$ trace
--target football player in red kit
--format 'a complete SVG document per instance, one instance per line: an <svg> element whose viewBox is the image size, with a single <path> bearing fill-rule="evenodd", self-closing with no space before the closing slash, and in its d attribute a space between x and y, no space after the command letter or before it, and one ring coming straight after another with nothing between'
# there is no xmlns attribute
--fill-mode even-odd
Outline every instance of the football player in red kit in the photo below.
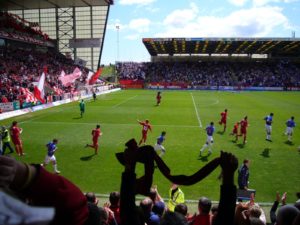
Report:
<svg viewBox="0 0 300 225"><path fill-rule="evenodd" d="M151 124L150 125L149 120L146 119L144 122L142 122L138 120L137 120L139 124L143 126L142 131L142 137L139 143L140 146L141 144L146 142L147 138L147 134L149 129L152 133Z"/></svg>
<svg viewBox="0 0 300 225"><path fill-rule="evenodd" d="M247 132L248 122L247 118L248 119L246 115L244 118L240 123L241 126L240 131L240 135L238 136L242 136L244 137L243 140L243 144L247 143L246 142Z"/></svg>
<svg viewBox="0 0 300 225"><path fill-rule="evenodd" d="M161 92L159 92L161 91L157 92L156 100L157 102L157 106L159 106L161 101Z"/></svg>
<svg viewBox="0 0 300 225"><path fill-rule="evenodd" d="M227 120L227 109L225 109L223 113L222 111L220 115L221 115L221 120L219 122L220 125L224 124L224 128L223 132L225 132L226 128Z"/></svg>

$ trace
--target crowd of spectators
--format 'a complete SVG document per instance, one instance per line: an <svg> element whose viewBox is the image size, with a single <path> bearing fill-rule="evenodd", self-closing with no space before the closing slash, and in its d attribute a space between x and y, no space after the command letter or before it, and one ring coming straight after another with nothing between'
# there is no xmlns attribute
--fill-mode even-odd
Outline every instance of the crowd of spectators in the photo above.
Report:
<svg viewBox="0 0 300 225"><path fill-rule="evenodd" d="M67 74L71 74L77 66L75 65L73 60L61 54L52 46L44 44L51 41L47 34L43 33L38 25L39 24L29 22L13 14L5 12L0 12L0 36L17 41L20 43L16 46L11 42L0 47L0 102L10 102L18 100L25 100L24 94L20 88L26 88L32 92L34 88L33 83L38 81L43 71L47 68L46 79L46 89L49 90L46 94L62 94L62 92L72 92L77 90L81 85L85 84L89 72L87 68L80 68L82 75L72 86L64 87L59 79L62 69ZM31 47L31 44L37 45L42 45L43 47L37 48Z"/></svg>
<svg viewBox="0 0 300 225"><path fill-rule="evenodd" d="M206 62L175 62L135 63L131 62L117 63L117 72L120 79L143 80L148 83L184 83L193 86L221 86L262 87L300 87L300 66L286 61L282 60L277 62L265 62L261 61L253 62L222 62L218 61Z"/></svg>
<svg viewBox="0 0 300 225"><path fill-rule="evenodd" d="M218 157L214 159L192 176L179 175L175 176L170 176L171 170L167 168L163 161L155 152L152 146L137 147L136 140L132 139L126 143L127 147L123 153L118 153L117 157L124 168L122 175L120 191L110 192L109 202L99 202L94 193L90 192L83 194L76 186L61 175L52 174L39 165L25 164L10 157L0 156L0 169L1 173L0 180L0 205L2 205L0 221L1 224L41 224L104 225L225 225L267 225L266 213L254 200L254 195L251 196L250 201L237 203L236 198L237 189L234 181L235 173L238 167L238 160L233 154L224 152ZM220 202L214 205L208 197L200 197L198 204L198 212L190 213L185 202L178 201L174 208L165 203L157 188L152 186L152 178L150 174L154 172L154 161L158 170L168 177L184 183L194 180L200 171L207 176L220 165L221 169ZM273 225L298 225L300 221L300 199L294 204L286 204L286 192L281 197L277 192L275 201L270 211L270 220ZM137 179L135 170L137 161L145 164L145 176ZM20 196L36 208L29 207L19 200L11 197L11 192L16 196ZM137 205L135 196L142 193L147 196ZM173 191L179 187L173 184L169 191ZM277 209L281 201L281 207Z"/></svg>
<svg viewBox="0 0 300 225"><path fill-rule="evenodd" d="M0 12L0 30L8 33L11 34L19 35L20 37L25 35L31 38L44 41L49 41L50 39L47 34L42 32L38 24L36 23L31 23L25 20L17 15L6 12Z"/></svg>
<svg viewBox="0 0 300 225"><path fill-rule="evenodd" d="M38 82L39 78L45 69L45 67L47 68L46 81L46 85L51 88L55 87L69 93L75 86L64 87L59 79L58 79L63 69L66 74L71 74L76 67L72 59L67 59L64 55L60 54L54 50L48 50L47 52L43 52L26 49L13 49L9 48L4 51L0 58L0 90L1 102L18 100L22 93L21 92L20 87L27 88L32 92L34 87L33 82ZM87 69L81 67L82 75L78 82L84 83L88 73Z"/></svg>

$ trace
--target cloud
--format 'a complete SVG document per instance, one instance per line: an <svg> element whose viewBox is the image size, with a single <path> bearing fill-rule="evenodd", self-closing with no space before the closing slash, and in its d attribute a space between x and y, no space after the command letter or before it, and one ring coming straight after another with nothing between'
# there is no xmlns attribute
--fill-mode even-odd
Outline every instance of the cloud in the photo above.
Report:
<svg viewBox="0 0 300 225"><path fill-rule="evenodd" d="M120 20L118 19L113 19L115 20L110 20L107 26L107 29L110 30L117 30L117 26L119 29L119 30L123 30L128 27L128 25L122 24Z"/></svg>
<svg viewBox="0 0 300 225"><path fill-rule="evenodd" d="M244 6L248 0L228 0L229 2L230 3L236 6Z"/></svg>
<svg viewBox="0 0 300 225"><path fill-rule="evenodd" d="M198 11L192 4L189 9L176 10L168 15L163 22L165 32L155 34L156 37L228 37L262 37L271 34L274 29L278 27L285 29L289 28L288 20L282 11L282 8L270 6L259 7L255 7L248 9L243 9L235 11L228 15L223 17L219 16L202 16L198 15ZM188 14L187 19L178 19L175 15L180 15L181 11L184 15Z"/></svg>
<svg viewBox="0 0 300 225"><path fill-rule="evenodd" d="M133 34L125 36L125 40L126 39L130 40L135 41L139 39L140 39L140 35L138 34Z"/></svg>
<svg viewBox="0 0 300 225"><path fill-rule="evenodd" d="M120 0L119 3L119 4L124 5L148 5L156 1L157 0Z"/></svg>
<svg viewBox="0 0 300 225"><path fill-rule="evenodd" d="M165 19L163 23L167 26L182 27L186 25L188 23L195 19L199 11L198 7L193 3L191 3L189 9L176 10L169 14Z"/></svg>
<svg viewBox="0 0 300 225"><path fill-rule="evenodd" d="M140 33L148 32L149 31L149 27L151 23L151 21L149 19L145 18L141 18L137 19L134 19L129 22L128 27L129 28L136 31Z"/></svg>
<svg viewBox="0 0 300 225"><path fill-rule="evenodd" d="M253 0L253 5L256 6L262 6L272 3L290 3L300 1L298 0Z"/></svg>

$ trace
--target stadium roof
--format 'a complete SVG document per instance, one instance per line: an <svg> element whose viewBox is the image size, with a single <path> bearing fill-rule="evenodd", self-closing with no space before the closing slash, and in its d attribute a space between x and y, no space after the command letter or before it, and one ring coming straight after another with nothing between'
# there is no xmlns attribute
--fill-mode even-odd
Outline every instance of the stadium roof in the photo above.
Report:
<svg viewBox="0 0 300 225"><path fill-rule="evenodd" d="M57 8L61 8L78 7L99 6L104 6L109 4L113 4L113 0L3 0L5 1L0 1L0 6L1 10L6 10L4 11L12 10L33 9L38 9Z"/></svg>
<svg viewBox="0 0 300 225"><path fill-rule="evenodd" d="M273 56L279 56L300 57L300 38L143 38L143 42L151 56L166 55L183 55L187 54L189 55L212 54L270 54Z"/></svg>

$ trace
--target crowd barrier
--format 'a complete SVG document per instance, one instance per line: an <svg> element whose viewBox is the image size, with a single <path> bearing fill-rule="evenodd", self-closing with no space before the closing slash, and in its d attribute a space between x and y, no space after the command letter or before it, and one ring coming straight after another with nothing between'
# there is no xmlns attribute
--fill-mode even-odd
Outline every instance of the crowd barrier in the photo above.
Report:
<svg viewBox="0 0 300 225"><path fill-rule="evenodd" d="M85 90L74 94L74 93L68 95L65 97L69 96L70 97L62 100L61 100L50 102L49 102L45 104L38 105L23 109L13 110L15 111L5 112L0 114L0 120L2 120L17 116L23 115L28 113L37 111L57 106L69 103L74 101L78 101L80 99L84 99L93 97L91 92L86 92ZM119 88L109 89L109 87L107 86L103 86L99 92L95 94L100 95L106 94L122 90Z"/></svg>

